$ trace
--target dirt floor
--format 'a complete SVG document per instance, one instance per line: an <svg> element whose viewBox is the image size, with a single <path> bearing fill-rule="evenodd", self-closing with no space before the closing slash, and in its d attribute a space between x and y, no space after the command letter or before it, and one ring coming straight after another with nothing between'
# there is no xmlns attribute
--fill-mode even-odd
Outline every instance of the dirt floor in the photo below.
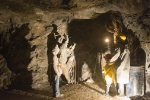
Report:
<svg viewBox="0 0 150 100"><path fill-rule="evenodd" d="M83 83L77 84L61 85L60 88L62 94L63 92L64 96L65 97L59 98L53 98L52 95L52 91L51 87L45 88L47 89L39 90L15 90L17 89L9 90L0 90L0 100L150 100L150 96L136 97L132 98L124 97L120 97L115 94L117 93L110 93L110 96L105 96L104 94L105 90L104 92L105 87L104 83L96 82L98 83Z"/></svg>

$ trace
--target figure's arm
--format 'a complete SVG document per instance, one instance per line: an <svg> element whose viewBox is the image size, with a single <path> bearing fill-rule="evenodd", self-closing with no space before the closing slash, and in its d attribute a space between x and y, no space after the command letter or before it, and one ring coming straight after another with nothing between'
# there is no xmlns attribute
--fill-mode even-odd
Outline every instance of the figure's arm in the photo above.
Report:
<svg viewBox="0 0 150 100"><path fill-rule="evenodd" d="M67 48L69 41L68 35L65 35L65 41L62 45L61 48Z"/></svg>
<svg viewBox="0 0 150 100"><path fill-rule="evenodd" d="M65 42L67 48L69 42L69 38L67 34L66 36L66 41Z"/></svg>
<svg viewBox="0 0 150 100"><path fill-rule="evenodd" d="M121 55L121 60L124 58L127 52L127 49L124 49L124 51Z"/></svg>
<svg viewBox="0 0 150 100"><path fill-rule="evenodd" d="M114 62L119 58L120 54L120 47L117 51L117 53L111 58L110 62Z"/></svg>

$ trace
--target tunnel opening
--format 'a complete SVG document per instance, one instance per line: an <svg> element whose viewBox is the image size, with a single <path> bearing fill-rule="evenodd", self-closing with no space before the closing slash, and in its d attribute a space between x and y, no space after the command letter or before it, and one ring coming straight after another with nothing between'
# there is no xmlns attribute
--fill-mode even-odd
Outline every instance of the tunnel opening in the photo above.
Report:
<svg viewBox="0 0 150 100"><path fill-rule="evenodd" d="M81 69L84 61L86 61L88 64L90 68L94 78L94 81L101 86L105 85L103 84L105 83L103 78L102 77L101 71L102 65L101 67L99 63L98 65L98 53L104 52L107 48L108 49L107 45L105 41L106 37L110 39L109 40L110 46L112 53L115 47L116 48L119 44L121 47L121 52L123 52L123 48L124 50L126 43L129 47L129 49L131 53L130 58L130 65L144 65L146 57L144 51L139 47L140 43L138 39L131 30L128 29L124 26L123 21L123 20L120 13L115 11L107 11L109 12L98 14L94 14L92 19L75 19L68 24L68 32L71 41L77 43L76 49L75 50L75 54L77 65L77 79L78 83L80 81L81 73ZM122 35L123 33L126 37L126 39L124 40L120 39L120 37L118 36ZM118 32L117 36L114 39L115 31L116 29ZM95 75L95 66L96 68L96 78ZM113 24L115 23L114 19L115 19L117 24ZM98 81L102 81L100 85ZM132 37L132 38L129 37L133 36ZM137 50L136 52L134 51ZM134 40L134 44L133 42Z"/></svg>
<svg viewBox="0 0 150 100"><path fill-rule="evenodd" d="M109 11L109 12L98 14L93 15L93 18L89 19L76 19L72 21L68 24L68 33L70 37L70 40L78 44L75 50L76 61L77 63L77 70L78 74L77 79L78 77L77 81L81 75L81 67L83 63L83 61L86 61L90 67L92 72L94 72L94 69L97 57L97 53L103 51L101 50L107 49L107 45L105 41L106 37L109 38L110 47L112 48L115 46L114 41L113 33L109 32L108 29L112 30L113 32L114 28L112 21L112 15L117 18L121 18L120 13L118 12L113 11ZM122 25L122 29L126 36L128 34L126 34L128 30ZM121 44L125 44L127 42L125 41L120 41ZM97 69L97 73L101 73L101 71L100 67L98 71ZM121 20L122 22L122 19Z"/></svg>

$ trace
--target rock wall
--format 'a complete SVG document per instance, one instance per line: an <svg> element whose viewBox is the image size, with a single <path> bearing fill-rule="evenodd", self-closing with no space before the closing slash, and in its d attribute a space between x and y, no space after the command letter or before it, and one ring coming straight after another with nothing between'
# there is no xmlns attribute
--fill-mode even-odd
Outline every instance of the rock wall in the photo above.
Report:
<svg viewBox="0 0 150 100"><path fill-rule="evenodd" d="M47 73L48 69L48 65L47 48L47 38L50 33L52 30L52 28L51 28L48 30L45 29L45 23L41 22L38 22L36 21L29 24L30 31L29 32L25 37L28 41L29 39L28 43L29 43L31 47L35 47L34 51L30 52L30 55L31 61L27 67L27 70L32 72L32 88L44 88L48 86L49 86L48 75Z"/></svg>

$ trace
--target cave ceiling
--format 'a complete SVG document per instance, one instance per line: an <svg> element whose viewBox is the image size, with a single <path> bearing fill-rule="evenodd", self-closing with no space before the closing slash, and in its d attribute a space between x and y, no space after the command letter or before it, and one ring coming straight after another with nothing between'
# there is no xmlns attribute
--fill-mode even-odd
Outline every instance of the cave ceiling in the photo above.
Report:
<svg viewBox="0 0 150 100"><path fill-rule="evenodd" d="M29 23L36 21L42 21L46 23L47 21L47 25L53 22L58 19L64 19L68 20L68 23L75 19L92 19L97 18L100 14L105 13L109 11L119 12L124 20L123 19L123 24L129 29L130 29L134 32L138 31L137 36L139 37L140 41L142 41L146 39L146 43L149 40L145 37L150 35L147 33L149 26L150 5L150 1L148 0L125 0L127 1L121 0L37 0L6 0L4 1L0 1L0 33L2 33L10 30L13 28L20 27L22 24ZM141 37L140 38L140 34L144 31L143 30L139 31L136 27L138 27L147 30L144 34L148 34ZM144 25L135 25L138 23L142 23Z"/></svg>

